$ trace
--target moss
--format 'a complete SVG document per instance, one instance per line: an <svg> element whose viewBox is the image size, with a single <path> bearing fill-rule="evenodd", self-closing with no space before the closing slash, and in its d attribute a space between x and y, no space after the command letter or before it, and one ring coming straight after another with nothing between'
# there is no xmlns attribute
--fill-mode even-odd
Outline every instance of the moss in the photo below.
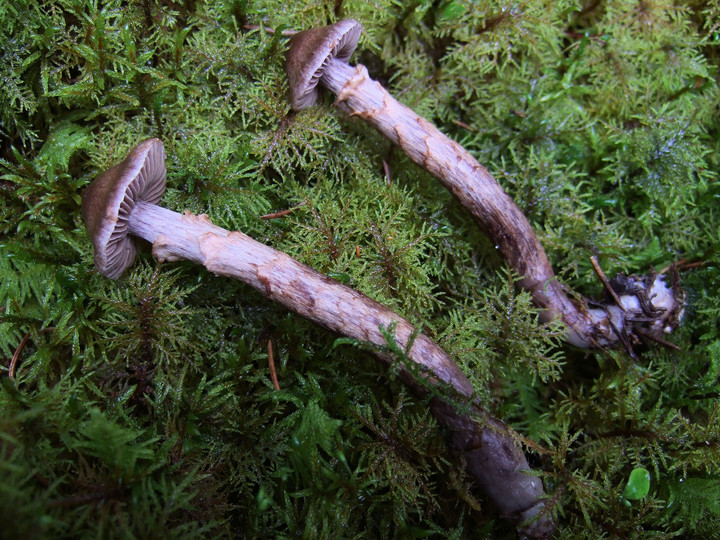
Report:
<svg viewBox="0 0 720 540"><path fill-rule="evenodd" d="M711 537L720 523L719 385L720 227L718 71L720 11L716 2L613 1L603 2L336 1L318 2L141 0L101 2L12 0L0 6L0 352L5 370L0 389L0 505L4 533L17 537L257 536L356 537L512 537L514 533L481 497L422 399L409 396L398 379L371 356L268 302L244 285L217 278L187 264L158 264L148 253L116 283L97 276L79 210L81 189L143 137L160 136L168 149L168 208L208 213L216 223L253 236L382 301L423 327L464 367L486 406L531 440L529 459L544 481L562 537ZM635 359L620 351L579 352L560 342L557 325L541 325L527 295L517 292L493 247L449 194L378 135L334 110L328 97L321 106L295 114L288 112L283 37L244 24L301 29L342 18L355 17L366 27L356 58L400 100L439 126L487 165L530 218L563 280L589 295L602 293L588 258L596 254L606 272L643 272L678 261L689 299L684 324L671 338L681 349L639 344ZM636 466L651 471L650 494L626 506L621 493ZM266 350L272 341L281 391L272 389ZM272 220L260 216L291 209Z"/></svg>

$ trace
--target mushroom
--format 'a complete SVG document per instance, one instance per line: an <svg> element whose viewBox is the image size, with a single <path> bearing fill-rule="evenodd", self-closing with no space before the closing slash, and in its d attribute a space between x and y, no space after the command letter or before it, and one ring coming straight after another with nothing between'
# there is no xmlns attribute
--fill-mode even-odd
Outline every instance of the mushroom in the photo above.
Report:
<svg viewBox="0 0 720 540"><path fill-rule="evenodd" d="M363 27L356 21L348 19L329 26L302 31L291 36L286 62L292 109L299 110L314 104L318 97L318 83L337 95L336 105L367 122L404 151L410 159L434 175L471 213L480 227L488 233L508 264L521 278L520 285L531 293L536 304L543 309L543 319L548 320L558 317L566 324L568 342L581 347L602 347L621 342L629 347L634 340L633 333L662 341L660 335L671 331L678 325L683 312L683 294L675 282L668 286L661 275L655 274L641 278L633 277L634 287L619 298L617 304L588 308L585 301L572 301L562 284L556 279L546 254L526 217L489 172L463 147L443 134L434 126L397 101L377 82L371 79L365 66L349 66L347 60L356 46Z"/></svg>
<svg viewBox="0 0 720 540"><path fill-rule="evenodd" d="M485 411L473 400L473 386L451 358L428 337L417 332L409 322L378 302L239 232L231 232L213 225L206 215L180 214L157 205L165 189L165 155L163 143L155 138L144 141L131 150L125 159L96 178L83 194L82 214L95 250L95 264L102 275L114 279L133 263L137 250L137 237L151 242L153 255L162 261L189 260L203 265L214 274L236 278L252 286L266 296L333 332L381 347L388 345L383 330L393 331L397 346L405 350L411 366L401 364L401 378L421 395L433 394L431 406L436 417L451 429L453 442L464 453L469 470L490 493L504 515L514 518L525 527L526 534L536 537L548 536L555 526L544 505L542 481L528 473L530 469L523 452L516 446L509 427ZM440 397L438 386L446 387L463 402L460 406ZM392 355L380 352L376 356L388 363L397 361Z"/></svg>
<svg viewBox="0 0 720 540"><path fill-rule="evenodd" d="M138 218L143 208L156 207L164 192L166 172L164 146L158 139L148 139L135 146L123 161L110 168L94 180L83 194L82 215L94 246L94 262L99 272L106 277L113 279L118 278L126 268L132 265L137 254L136 239L128 234L144 238L142 230L135 230L143 222Z"/></svg>

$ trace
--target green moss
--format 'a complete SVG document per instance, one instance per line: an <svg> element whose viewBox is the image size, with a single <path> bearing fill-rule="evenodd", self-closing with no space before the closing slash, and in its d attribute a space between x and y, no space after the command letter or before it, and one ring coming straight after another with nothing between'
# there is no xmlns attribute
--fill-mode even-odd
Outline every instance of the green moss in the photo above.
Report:
<svg viewBox="0 0 720 540"><path fill-rule="evenodd" d="M158 264L148 253L116 283L97 275L79 210L81 189L143 137L162 137L168 152L167 208L207 213L217 224L245 232L386 303L418 324L462 365L487 407L531 440L531 462L543 478L562 537L711 537L720 519L719 365L720 144L718 78L720 9L715 1L487 2L417 0L412 2L137 1L11 0L0 7L0 355L5 372L0 390L0 511L5 534L16 537L236 537L239 532L258 537L513 537L513 532L483 499L422 399L410 397L392 372L361 348L352 347L268 301L242 284L215 277L191 264ZM366 27L356 58L397 97L470 150L498 179L532 221L562 279L586 295L602 294L588 257L596 254L606 272L643 272L680 260L689 302L683 326L671 338L681 349L639 344L636 359L620 351L576 351L561 342L557 325L542 325L527 295L518 292L493 247L448 192L372 130L335 110L329 97L317 108L290 114L284 70L284 38L245 24L301 29L353 16ZM649 494L627 506L621 496L631 472L641 466L652 475ZM281 390L274 390L269 377L267 343L272 340ZM292 208L273 220L260 216ZM6 377L14 356L14 380Z"/></svg>

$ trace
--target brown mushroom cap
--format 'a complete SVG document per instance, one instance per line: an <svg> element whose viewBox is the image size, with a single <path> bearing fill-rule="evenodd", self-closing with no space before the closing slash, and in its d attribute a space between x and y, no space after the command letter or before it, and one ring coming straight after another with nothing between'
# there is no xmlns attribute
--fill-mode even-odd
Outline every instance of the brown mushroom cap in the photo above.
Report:
<svg viewBox="0 0 720 540"><path fill-rule="evenodd" d="M124 160L100 175L90 184L83 195L82 208L82 216L92 240L95 252L94 260L99 272L108 278L115 279L133 262L137 252L135 240L128 236L128 225L130 214L138 201L144 201L155 204L160 200L165 190L165 155L163 143L157 137L142 142L132 149Z"/></svg>
<svg viewBox="0 0 720 540"><path fill-rule="evenodd" d="M350 18L325 27L310 29L294 34L291 38L286 60L286 66L290 88L290 100L293 110L299 110L311 106L317 101L319 94L317 85L329 60L333 58L345 62L350 58L356 47L362 31L362 24Z"/></svg>

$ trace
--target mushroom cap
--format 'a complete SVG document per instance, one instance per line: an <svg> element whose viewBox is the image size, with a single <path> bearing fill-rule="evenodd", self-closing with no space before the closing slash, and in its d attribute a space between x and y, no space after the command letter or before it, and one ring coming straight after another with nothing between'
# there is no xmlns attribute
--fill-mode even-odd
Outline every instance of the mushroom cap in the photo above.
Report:
<svg viewBox="0 0 720 540"><path fill-rule="evenodd" d="M165 190L165 178L166 174L164 145L159 139L153 138L144 141L134 147L123 161L112 167L93 180L83 194L82 209L82 216L94 247L94 260L99 273L114 280L133 262L137 252L135 241L128 233L129 217L138 200L154 204L160 200Z"/></svg>
<svg viewBox="0 0 720 540"><path fill-rule="evenodd" d="M352 19L346 19L328 26L306 30L293 35L290 39L290 44L286 59L286 67L290 88L290 100L293 110L299 110L311 106L317 101L319 94L317 87L318 83L329 60L333 58L345 62L350 58L356 47L362 31L362 24Z"/></svg>

